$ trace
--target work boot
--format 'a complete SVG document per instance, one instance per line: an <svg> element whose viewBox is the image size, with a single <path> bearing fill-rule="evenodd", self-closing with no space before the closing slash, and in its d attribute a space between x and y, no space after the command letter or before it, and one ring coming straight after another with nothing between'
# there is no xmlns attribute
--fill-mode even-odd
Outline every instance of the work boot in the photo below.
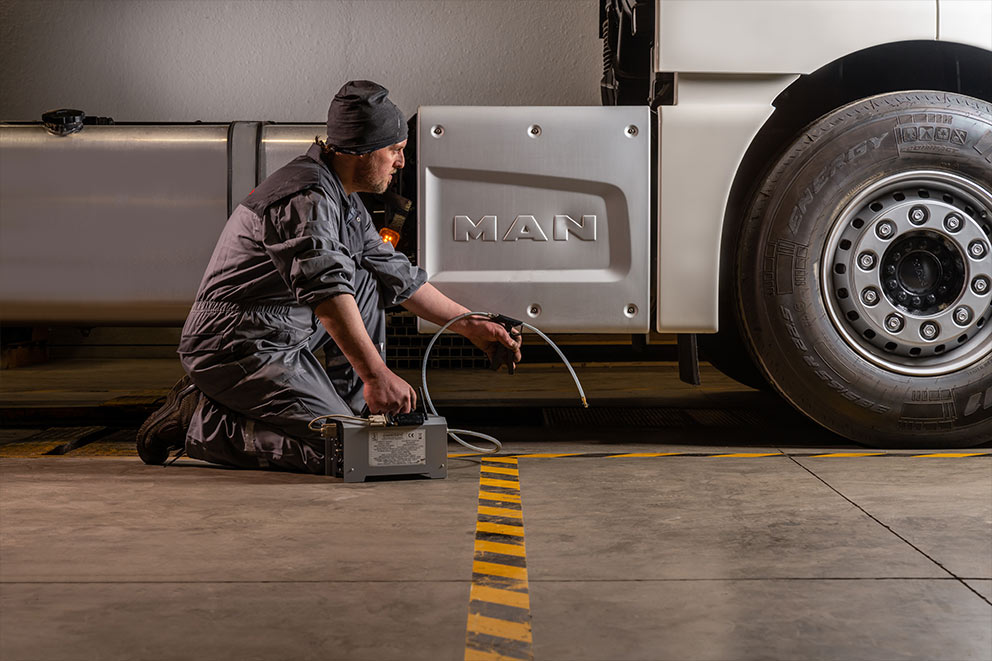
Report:
<svg viewBox="0 0 992 661"><path fill-rule="evenodd" d="M144 463L151 465L163 465L172 451L183 448L185 444L186 433L198 402L198 390L188 376L184 376L169 392L163 405L145 420L137 433L136 440L137 452Z"/></svg>

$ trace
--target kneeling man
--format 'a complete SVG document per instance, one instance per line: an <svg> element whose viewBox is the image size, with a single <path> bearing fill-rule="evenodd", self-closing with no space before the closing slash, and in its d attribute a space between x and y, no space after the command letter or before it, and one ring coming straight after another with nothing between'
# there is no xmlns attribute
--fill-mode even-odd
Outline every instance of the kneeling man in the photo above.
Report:
<svg viewBox="0 0 992 661"><path fill-rule="evenodd" d="M468 311L428 284L426 274L379 237L357 192L383 193L403 163L408 124L383 87L365 80L346 83L334 98L328 111L327 142L315 141L308 151L268 177L234 210L219 239L182 332L179 353L187 375L170 393L165 404L144 423L137 436L138 453L146 464L163 464L173 450L184 449L190 457L231 466L323 473L323 440L307 425L321 415L409 412L417 405L414 389L385 366L385 308L396 304L437 325ZM451 326L497 362L515 363L520 359L519 344L500 324L469 317ZM323 366L314 353L323 347L327 359Z"/></svg>

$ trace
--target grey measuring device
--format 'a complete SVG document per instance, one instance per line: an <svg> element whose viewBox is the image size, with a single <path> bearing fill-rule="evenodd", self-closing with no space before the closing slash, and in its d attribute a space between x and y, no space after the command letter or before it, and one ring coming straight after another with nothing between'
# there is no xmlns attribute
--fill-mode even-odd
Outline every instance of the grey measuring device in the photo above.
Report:
<svg viewBox="0 0 992 661"><path fill-rule="evenodd" d="M421 475L432 478L445 478L447 474L447 424L444 417L416 412L407 414L373 416L366 420L350 419L330 420L319 428L325 443L325 475L340 477L346 482L361 482L372 476Z"/></svg>

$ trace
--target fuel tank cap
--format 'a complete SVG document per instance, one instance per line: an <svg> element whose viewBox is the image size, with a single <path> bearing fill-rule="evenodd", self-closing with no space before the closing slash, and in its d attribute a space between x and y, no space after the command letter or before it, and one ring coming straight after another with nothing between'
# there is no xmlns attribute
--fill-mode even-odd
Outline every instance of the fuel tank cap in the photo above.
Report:
<svg viewBox="0 0 992 661"><path fill-rule="evenodd" d="M43 113L42 120L47 130L53 135L64 136L80 131L83 127L85 118L85 114L82 110L64 108Z"/></svg>

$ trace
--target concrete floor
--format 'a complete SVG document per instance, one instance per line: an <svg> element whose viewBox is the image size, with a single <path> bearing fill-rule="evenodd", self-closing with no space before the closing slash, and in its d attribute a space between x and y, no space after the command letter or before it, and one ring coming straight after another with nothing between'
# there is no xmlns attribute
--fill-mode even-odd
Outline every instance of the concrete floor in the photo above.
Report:
<svg viewBox="0 0 992 661"><path fill-rule="evenodd" d="M505 455L518 454L532 644L517 656L542 660L926 659L992 659L992 453L988 448L962 452L888 451L879 456L843 456L871 452L819 434L811 426L768 424L789 418L763 394L712 379L709 389L689 391L632 367L591 376L586 388L602 397L639 387L646 402L696 413L710 406L735 414L728 424L644 428L602 425L498 427ZM125 429L62 455L0 458L0 660L328 659L425 660L477 658L465 652L478 522L482 520L479 457L452 458L447 480L408 479L352 484L322 477L222 469L186 459L167 469L143 466L134 454ZM4 374L2 406L40 406L61 396L97 403L101 388L117 399L164 387L144 373L132 389L71 385L52 376L49 381L22 380L20 390ZM0 449L11 450L37 430L5 429L0 434ZM459 376L438 390L459 393ZM628 454L683 453L678 456L616 456Z"/></svg>

